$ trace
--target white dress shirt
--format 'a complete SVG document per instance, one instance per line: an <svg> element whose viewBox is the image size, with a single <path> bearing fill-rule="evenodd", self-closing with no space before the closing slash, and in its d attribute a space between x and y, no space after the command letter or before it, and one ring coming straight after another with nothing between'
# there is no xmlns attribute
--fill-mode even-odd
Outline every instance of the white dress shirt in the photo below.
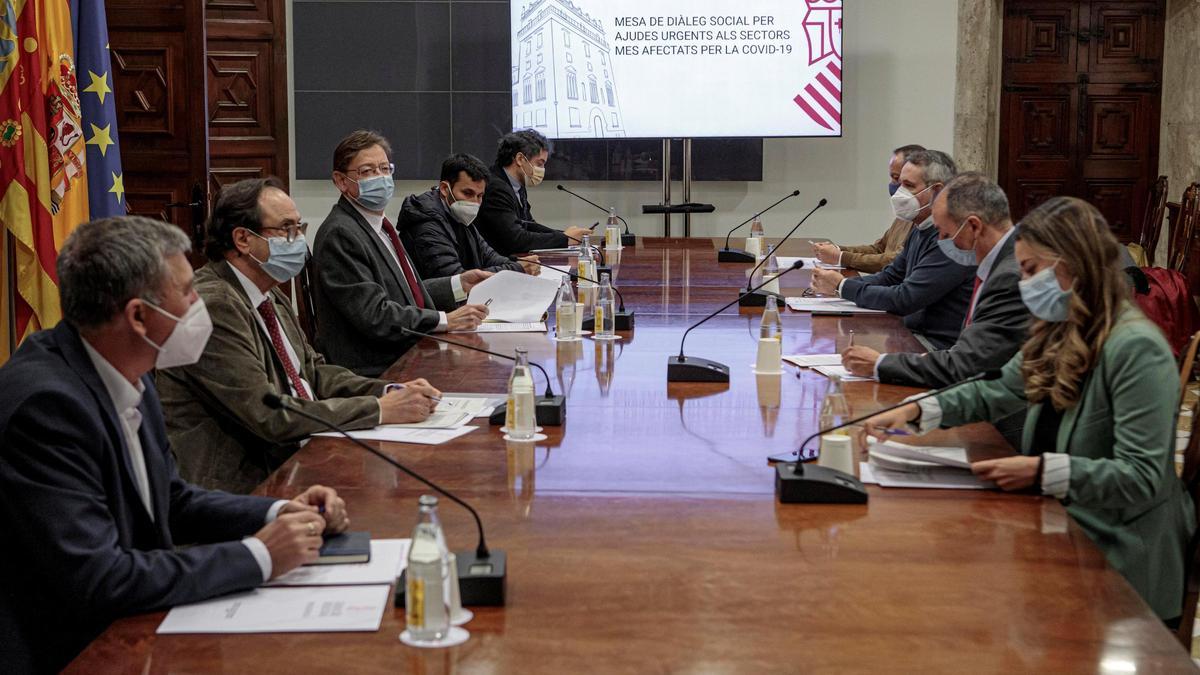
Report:
<svg viewBox="0 0 1200 675"><path fill-rule="evenodd" d="M263 317L258 308L263 302L269 300L269 296L265 294L246 276L234 265L230 265L230 267L241 284L253 308L256 321L269 343L271 343L270 332ZM310 400L316 400L316 396L309 382L303 378L302 364L286 333L276 317L276 328L281 336L287 358L291 361L291 364L298 374ZM288 386L289 391L292 396L298 395L289 379ZM281 359L284 355L279 355Z"/></svg>
<svg viewBox="0 0 1200 675"><path fill-rule="evenodd" d="M384 215L370 212L366 210L351 200L351 204L366 220L377 236L383 243L385 248L391 255L397 266L403 270L398 254L393 245L390 238L383 230ZM451 286L456 302L461 302L466 299L468 295L462 286L461 275L453 275L451 279ZM434 332L446 332L448 328L448 320L445 312L439 311L439 323ZM410 267L412 262L410 257Z"/></svg>
<svg viewBox="0 0 1200 675"><path fill-rule="evenodd" d="M143 416L138 409L144 392L144 386L140 380L134 385L90 345L84 338L82 342L106 390L121 422L122 435L129 455L139 496L152 521L154 516L144 452L140 442L139 432ZM259 566L265 582L271 577L272 565L269 551L261 540L251 536L242 539L242 543L246 546ZM271 505L263 524L272 522L277 516L280 509L286 504L286 500L280 500Z"/></svg>

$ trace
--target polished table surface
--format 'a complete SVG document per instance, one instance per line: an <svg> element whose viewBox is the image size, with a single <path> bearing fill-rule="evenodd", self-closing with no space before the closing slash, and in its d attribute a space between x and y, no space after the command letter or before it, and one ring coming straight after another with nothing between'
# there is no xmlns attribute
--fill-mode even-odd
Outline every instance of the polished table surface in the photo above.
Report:
<svg viewBox="0 0 1200 675"><path fill-rule="evenodd" d="M996 492L882 489L872 485L867 505L779 505L765 455L790 449L815 430L826 378L787 366L782 377L753 374L759 310L732 308L690 334L686 352L730 365L729 385L666 383L666 362L687 326L735 297L749 266L715 263L715 241L650 239L624 251L616 275L628 307L637 311L636 329L616 343L557 343L541 333L455 336L503 353L523 345L568 396L567 424L547 429L544 443L505 443L496 427L483 427L441 447L379 443L380 449L466 498L481 512L490 545L510 558L506 608L476 608L469 643L446 650L417 650L400 644L404 610L388 608L378 633L154 636L162 611L116 622L71 665L72 672L581 672L1016 671L1141 672L1191 669L1186 653L1054 499ZM355 529L369 529L374 537L408 537L415 520L417 496L428 490L341 439L315 438L260 487L257 493L288 498L315 481L336 488L347 500ZM887 351L922 349L896 316L820 317L784 312L784 353L828 353L845 347L851 330L857 342ZM445 392L503 392L511 363L425 340L398 361L387 378L426 377ZM974 459L1013 452L989 425L975 425L928 435L922 443L966 446ZM892 404L915 390L870 382L845 385L854 415ZM474 548L476 534L469 516L445 499L440 512L452 549ZM793 294L808 283L802 269L782 285ZM788 242L782 253L807 256L807 244Z"/></svg>

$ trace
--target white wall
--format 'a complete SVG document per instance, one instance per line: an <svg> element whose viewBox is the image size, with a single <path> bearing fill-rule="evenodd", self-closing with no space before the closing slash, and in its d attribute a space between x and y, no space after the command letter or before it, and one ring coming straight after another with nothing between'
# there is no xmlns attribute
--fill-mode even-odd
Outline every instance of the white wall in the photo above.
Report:
<svg viewBox="0 0 1200 675"><path fill-rule="evenodd" d="M831 203L804 228L810 236L824 236L849 244L875 240L891 221L886 189L886 163L891 149L910 142L950 151L953 143L957 25L957 0L845 0L845 97L844 136L840 139L769 139L764 142L764 180L760 182L694 182L692 200L714 203L718 212L693 217L693 236L716 236L793 189L801 189L801 196L782 205L765 218L767 235L780 236L822 196ZM598 202L615 206L639 235L662 236L662 217L641 215L641 205L661 201L660 183L604 182L577 182L567 185ZM531 190L530 200L539 221L553 226L590 225L603 215L591 207L575 201L547 184ZM292 193L304 217L316 227L327 215L338 194L329 181L292 181ZM387 212L394 215L404 195L425 190L437 181L433 175L426 181L397 183L397 198ZM674 203L682 201L682 184L675 183L672 193ZM682 235L682 216L675 216L674 235ZM292 48L289 0L288 46ZM294 127L290 157L295 158Z"/></svg>

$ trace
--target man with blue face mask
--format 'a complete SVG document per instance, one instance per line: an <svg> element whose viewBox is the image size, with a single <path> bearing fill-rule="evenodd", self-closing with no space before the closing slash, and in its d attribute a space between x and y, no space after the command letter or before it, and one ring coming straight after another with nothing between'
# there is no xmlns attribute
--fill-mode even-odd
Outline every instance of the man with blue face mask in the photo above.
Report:
<svg viewBox="0 0 1200 675"><path fill-rule="evenodd" d="M974 269L951 261L938 246L938 232L931 217L934 200L958 172L953 159L939 150L912 153L901 172L901 186L890 199L895 216L915 224L897 258L880 273L845 279L839 271L818 269L812 271L812 288L819 293L839 296L865 308L887 311L904 317L904 324L931 349L948 349L959 337L973 289Z"/></svg>
<svg viewBox="0 0 1200 675"><path fill-rule="evenodd" d="M436 405L437 390L423 380L410 382L402 389L385 392L386 381L358 376L347 369L328 364L307 342L286 295L278 287L302 271L307 256L306 225L277 178L245 180L222 188L207 226L206 254L210 262L196 273L196 287L212 317L213 335L194 364L158 371L158 381L169 434L183 477L202 486L236 492L249 492L302 445L308 436L325 428L283 409L270 409L261 402L265 393L291 397L291 404L338 425L353 429L425 420Z"/></svg>

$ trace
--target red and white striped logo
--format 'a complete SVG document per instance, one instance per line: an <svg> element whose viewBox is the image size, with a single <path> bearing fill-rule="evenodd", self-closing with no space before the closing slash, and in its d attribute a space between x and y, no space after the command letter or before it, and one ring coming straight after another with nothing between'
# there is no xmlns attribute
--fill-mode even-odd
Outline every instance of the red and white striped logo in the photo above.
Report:
<svg viewBox="0 0 1200 675"><path fill-rule="evenodd" d="M842 72L841 36L842 32L842 0L807 0L808 11L803 22L809 49L810 66L827 59L826 64L793 100L815 123L830 131L839 131L841 126Z"/></svg>
<svg viewBox="0 0 1200 675"><path fill-rule="evenodd" d="M835 131L841 128L841 103L842 73L839 60L831 59L824 69L817 74L813 81L807 84L801 93L794 98L794 102L817 124L831 131Z"/></svg>

